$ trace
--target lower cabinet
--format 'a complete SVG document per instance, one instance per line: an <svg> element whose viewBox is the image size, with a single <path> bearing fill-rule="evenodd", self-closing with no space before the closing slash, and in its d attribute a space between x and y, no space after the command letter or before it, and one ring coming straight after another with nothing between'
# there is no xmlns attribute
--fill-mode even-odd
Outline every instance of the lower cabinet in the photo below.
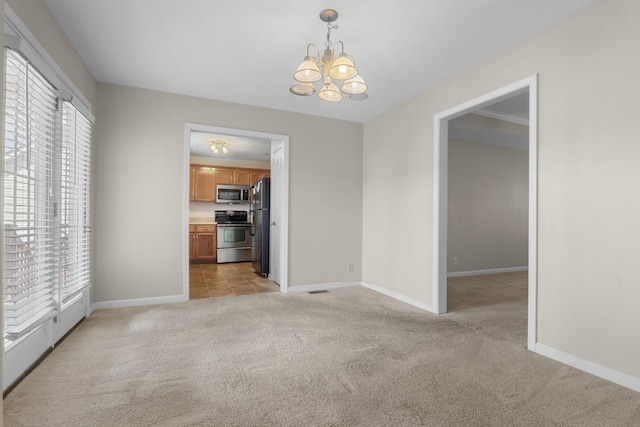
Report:
<svg viewBox="0 0 640 427"><path fill-rule="evenodd" d="M207 224L205 225L189 225L189 232L190 243L189 248L189 257L190 261L214 261L216 258L217 243L216 236L216 224Z"/></svg>

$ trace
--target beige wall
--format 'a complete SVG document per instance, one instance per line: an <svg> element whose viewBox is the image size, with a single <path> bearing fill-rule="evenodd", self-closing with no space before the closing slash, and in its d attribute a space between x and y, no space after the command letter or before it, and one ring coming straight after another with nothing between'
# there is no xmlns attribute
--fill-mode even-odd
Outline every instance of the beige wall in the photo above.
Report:
<svg viewBox="0 0 640 427"><path fill-rule="evenodd" d="M290 137L289 274L289 286L360 280L362 248L362 124L349 122L107 84L99 84L99 118L97 126L96 208L96 302L177 295L182 294L184 224L183 219L183 202L187 197L184 186L186 164L184 135L186 122L286 135ZM347 262L355 262L355 272L347 273Z"/></svg>
<svg viewBox="0 0 640 427"><path fill-rule="evenodd" d="M640 335L636 332L640 321L640 273L637 268L637 243L640 239L640 200L638 196L640 147L637 134L637 101L640 97L640 57L636 54L640 31L640 2L633 0L600 0L580 13L557 24L366 123L364 127L364 193L363 280L432 305L433 185L433 117L437 113L539 72L539 166L538 343L638 378L640 374ZM397 200L405 195L414 200L415 221L405 225L392 221L396 206L379 204L379 200ZM387 148L388 141L397 141L392 151Z"/></svg>
<svg viewBox="0 0 640 427"><path fill-rule="evenodd" d="M528 261L528 151L502 147L490 144L449 139L448 152L448 174L447 269L448 273L521 267L527 267Z"/></svg>

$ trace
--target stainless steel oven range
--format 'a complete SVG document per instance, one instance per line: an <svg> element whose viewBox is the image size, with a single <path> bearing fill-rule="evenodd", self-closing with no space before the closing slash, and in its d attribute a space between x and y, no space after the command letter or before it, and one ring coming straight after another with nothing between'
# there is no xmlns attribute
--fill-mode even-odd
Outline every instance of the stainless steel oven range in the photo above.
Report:
<svg viewBox="0 0 640 427"><path fill-rule="evenodd" d="M217 263L225 263L251 261L251 246L250 225L248 221L248 216L246 211L237 211L229 210L227 211L215 211L215 218L217 225Z"/></svg>

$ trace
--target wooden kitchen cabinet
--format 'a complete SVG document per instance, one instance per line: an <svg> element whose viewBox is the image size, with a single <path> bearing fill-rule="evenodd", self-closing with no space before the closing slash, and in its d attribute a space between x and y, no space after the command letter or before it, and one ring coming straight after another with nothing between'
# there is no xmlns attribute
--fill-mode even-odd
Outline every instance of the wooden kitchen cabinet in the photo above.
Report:
<svg viewBox="0 0 640 427"><path fill-rule="evenodd" d="M218 184L222 184L231 185L234 183L233 180L234 177L233 170L229 169L218 169L216 172L216 183Z"/></svg>
<svg viewBox="0 0 640 427"><path fill-rule="evenodd" d="M250 185L254 185L258 180L262 178L266 178L270 177L270 171L268 170L253 170L255 171L251 171L250 184Z"/></svg>
<svg viewBox="0 0 640 427"><path fill-rule="evenodd" d="M229 168L213 166L199 165L190 165L190 188L189 201L216 202L216 184L251 186L260 179L266 177L270 177L270 170L266 169L253 169Z"/></svg>
<svg viewBox="0 0 640 427"><path fill-rule="evenodd" d="M194 166L193 178L193 195L194 193L193 201L214 202L216 201L216 169L212 167Z"/></svg>
<svg viewBox="0 0 640 427"><path fill-rule="evenodd" d="M189 185L189 201L194 201L195 199L195 175L196 167L194 166L190 166Z"/></svg>
<svg viewBox="0 0 640 427"><path fill-rule="evenodd" d="M196 255L195 254L196 242L195 233L189 233L189 261L191 261L195 260Z"/></svg>
<svg viewBox="0 0 640 427"><path fill-rule="evenodd" d="M222 169L218 168L216 176L216 184L241 185L250 185L250 171L231 169Z"/></svg>
<svg viewBox="0 0 640 427"><path fill-rule="evenodd" d="M245 185L247 186L252 184L250 180L251 172L249 171L244 171L236 170L238 171L234 171L234 175L235 185Z"/></svg>
<svg viewBox="0 0 640 427"><path fill-rule="evenodd" d="M190 238L189 257L190 261L214 261L216 258L217 245L216 234L216 224L208 224L206 225L190 225L190 229L189 238Z"/></svg>

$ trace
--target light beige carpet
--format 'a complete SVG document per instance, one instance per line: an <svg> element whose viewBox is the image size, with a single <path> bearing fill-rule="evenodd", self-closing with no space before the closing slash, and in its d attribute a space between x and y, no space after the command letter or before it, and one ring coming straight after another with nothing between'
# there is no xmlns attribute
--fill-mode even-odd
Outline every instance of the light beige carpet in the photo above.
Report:
<svg viewBox="0 0 640 427"><path fill-rule="evenodd" d="M640 422L640 394L526 351L526 279L521 275L496 276L493 285L487 276L448 286L451 314L435 316L363 288L341 289L319 294L268 294L200 300L178 304L97 311L80 325L51 355L8 395L4 402L4 426L638 426Z"/></svg>

